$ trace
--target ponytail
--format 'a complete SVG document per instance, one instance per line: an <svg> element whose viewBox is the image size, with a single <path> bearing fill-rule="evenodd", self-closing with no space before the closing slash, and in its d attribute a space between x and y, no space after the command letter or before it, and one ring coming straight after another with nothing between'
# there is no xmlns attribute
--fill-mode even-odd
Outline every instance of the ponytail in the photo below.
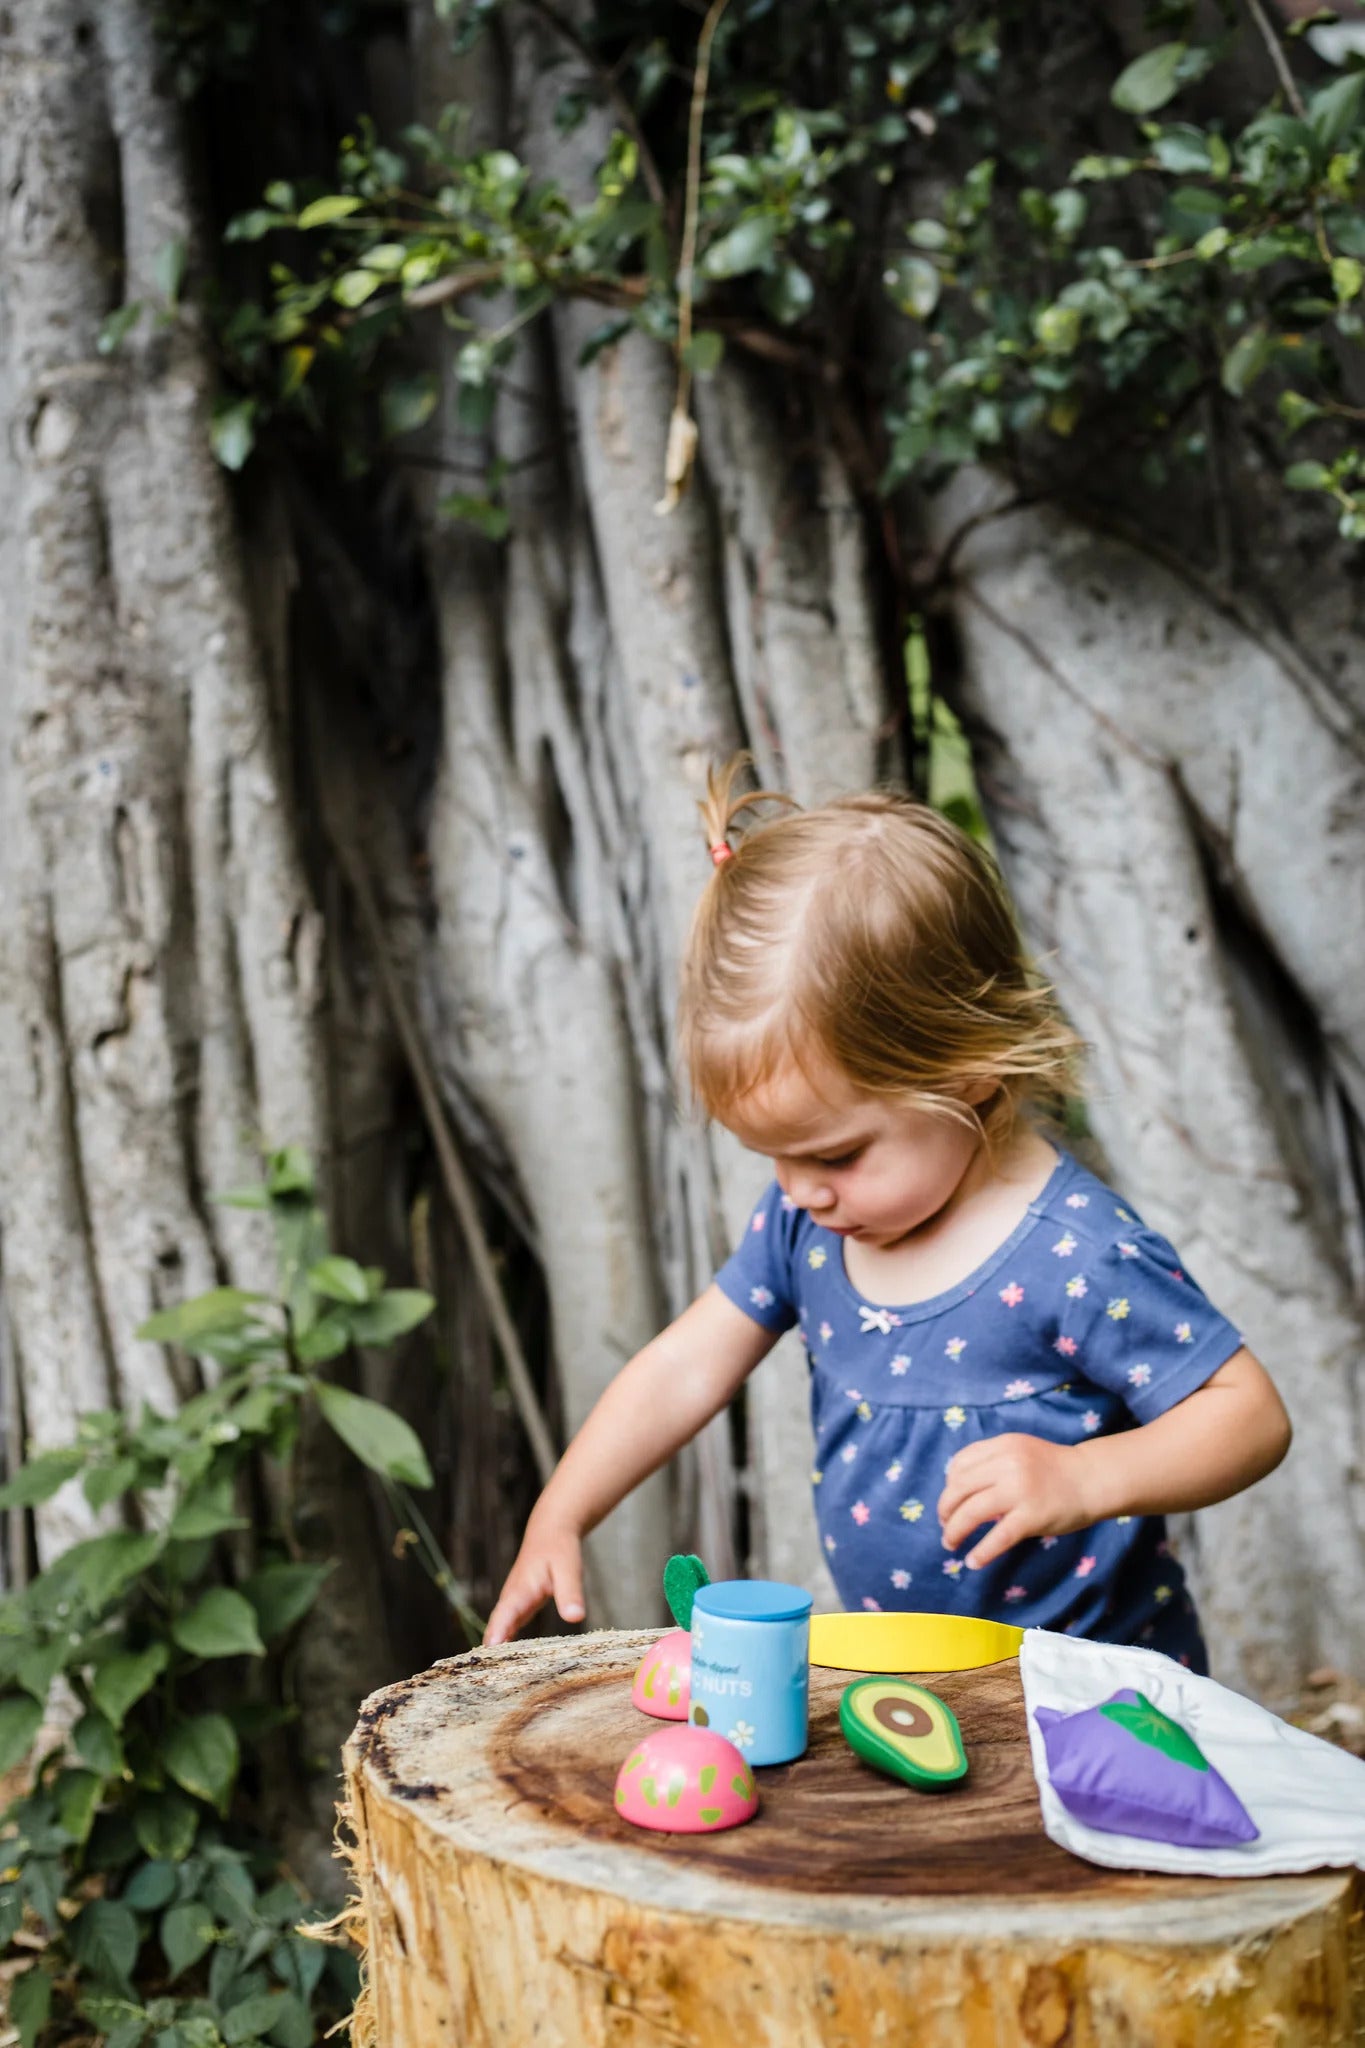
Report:
<svg viewBox="0 0 1365 2048"><path fill-rule="evenodd" d="M794 810L800 808L793 798L783 793L763 790L734 792L734 786L740 775L752 765L752 755L739 751L718 772L713 765L708 767L706 796L698 802L709 853L714 867L718 871L736 856L739 847L731 844L730 835L735 820L746 810L761 803L777 803Z"/></svg>

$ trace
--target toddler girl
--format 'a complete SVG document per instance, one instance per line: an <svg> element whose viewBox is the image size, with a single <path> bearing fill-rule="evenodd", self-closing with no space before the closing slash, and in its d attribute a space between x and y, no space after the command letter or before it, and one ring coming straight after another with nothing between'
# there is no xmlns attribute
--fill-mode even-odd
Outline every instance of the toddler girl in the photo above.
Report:
<svg viewBox="0 0 1365 2048"><path fill-rule="evenodd" d="M894 793L852 795L803 812L783 798L733 794L734 762L701 806L714 870L693 922L682 974L679 1036L700 1105L774 1166L740 1245L703 1294L619 1373L574 1440L537 1505L488 1627L488 1643L507 1640L552 1594L564 1621L582 1618L581 1537L722 1409L785 1329L798 1324L810 1364L814 1500L824 1549L844 1606L963 1612L1157 1648L1205 1670L1202 1636L1161 1517L1223 1499L1271 1471L1289 1447L1289 1421L1269 1377L1160 1237L1100 1180L1042 1136L1024 1113L1037 1096L1064 1089L1076 1042L1023 957L1004 890L987 855L939 813ZM763 800L789 807L739 833L736 819Z"/></svg>

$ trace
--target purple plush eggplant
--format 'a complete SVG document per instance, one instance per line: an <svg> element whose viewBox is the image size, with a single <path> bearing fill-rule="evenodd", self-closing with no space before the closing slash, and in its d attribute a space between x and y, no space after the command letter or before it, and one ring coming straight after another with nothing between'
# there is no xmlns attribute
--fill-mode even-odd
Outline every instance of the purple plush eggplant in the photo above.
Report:
<svg viewBox="0 0 1365 2048"><path fill-rule="evenodd" d="M1095 1829L1190 1847L1231 1847L1257 1839L1259 1832L1235 1793L1182 1726L1133 1689L1124 1688L1098 1706L1069 1715L1041 1706L1034 1713L1043 1735L1052 1787L1071 1815Z"/></svg>

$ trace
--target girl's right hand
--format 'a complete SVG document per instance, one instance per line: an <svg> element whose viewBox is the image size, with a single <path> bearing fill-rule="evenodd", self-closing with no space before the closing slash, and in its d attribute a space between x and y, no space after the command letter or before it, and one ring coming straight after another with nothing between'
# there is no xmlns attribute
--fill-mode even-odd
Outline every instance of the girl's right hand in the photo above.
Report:
<svg viewBox="0 0 1365 2048"><path fill-rule="evenodd" d="M581 1541L575 1530L561 1526L538 1528L533 1517L527 1528L519 1554L503 1586L485 1632L484 1647L509 1641L539 1610L548 1598L553 1597L560 1617L567 1623L580 1622L585 1616Z"/></svg>

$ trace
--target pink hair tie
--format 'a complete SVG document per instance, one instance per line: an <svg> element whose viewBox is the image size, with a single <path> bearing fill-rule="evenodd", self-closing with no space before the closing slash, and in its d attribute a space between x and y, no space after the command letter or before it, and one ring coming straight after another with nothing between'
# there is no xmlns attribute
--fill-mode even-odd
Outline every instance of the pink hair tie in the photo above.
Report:
<svg viewBox="0 0 1365 2048"><path fill-rule="evenodd" d="M709 849L714 866L718 868L734 855L734 850L725 840L711 845Z"/></svg>

